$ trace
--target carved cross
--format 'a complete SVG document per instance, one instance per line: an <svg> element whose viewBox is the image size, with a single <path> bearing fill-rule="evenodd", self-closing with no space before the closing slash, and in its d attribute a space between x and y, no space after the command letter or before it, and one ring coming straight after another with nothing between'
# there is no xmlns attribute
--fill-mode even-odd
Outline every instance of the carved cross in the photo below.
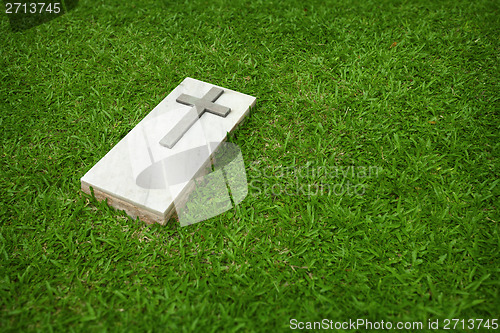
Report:
<svg viewBox="0 0 500 333"><path fill-rule="evenodd" d="M213 103L223 94L224 90L216 87L212 87L209 92L205 94L201 99L190 95L182 94L176 99L177 102L194 107L196 110L196 116L191 111L179 121L174 128L167 133L160 141L160 144L168 148L172 148L182 137L195 122L206 112L208 112L222 117L226 117L230 113L231 109L227 107Z"/></svg>

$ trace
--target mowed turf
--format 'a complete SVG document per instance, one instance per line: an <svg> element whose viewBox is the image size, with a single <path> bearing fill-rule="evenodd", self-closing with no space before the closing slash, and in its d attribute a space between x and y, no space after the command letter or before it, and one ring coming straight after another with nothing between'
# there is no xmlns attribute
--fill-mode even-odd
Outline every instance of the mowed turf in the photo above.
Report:
<svg viewBox="0 0 500 333"><path fill-rule="evenodd" d="M22 32L11 32L6 14L0 15L0 172L0 331L246 331L286 331L292 318L302 322L323 320L344 321L365 318L372 321L409 322L447 319L499 319L499 220L499 109L500 14L498 1L285 1L106 1L81 1L77 8L54 20ZM258 97L251 116L229 141L240 146L246 166L250 193L237 207L209 220L182 229L174 219L166 226L148 226L81 193L79 179L186 77L192 77Z"/></svg>

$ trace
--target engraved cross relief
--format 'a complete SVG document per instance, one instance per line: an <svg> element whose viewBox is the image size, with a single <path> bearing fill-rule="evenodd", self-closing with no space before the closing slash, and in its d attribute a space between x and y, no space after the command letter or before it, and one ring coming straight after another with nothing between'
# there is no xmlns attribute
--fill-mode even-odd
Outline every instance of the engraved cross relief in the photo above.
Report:
<svg viewBox="0 0 500 333"><path fill-rule="evenodd" d="M160 144L168 148L172 148L182 137L195 122L206 112L208 112L222 117L226 117L230 113L231 109L227 107L214 103L222 94L225 91L216 87L212 87L209 92L205 94L201 99L190 95L182 94L175 100L179 103L191 106L196 109L196 113L190 112L179 121L174 128L167 133L160 141Z"/></svg>

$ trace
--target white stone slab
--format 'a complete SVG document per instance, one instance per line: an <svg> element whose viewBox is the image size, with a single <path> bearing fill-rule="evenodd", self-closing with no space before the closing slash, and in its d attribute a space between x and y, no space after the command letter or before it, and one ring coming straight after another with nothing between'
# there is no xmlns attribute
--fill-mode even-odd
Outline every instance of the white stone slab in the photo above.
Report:
<svg viewBox="0 0 500 333"><path fill-rule="evenodd" d="M133 217L138 216L147 222L165 223L174 211L174 202L179 202L179 197L186 194L190 180L208 164L211 152L199 147L211 146L212 150L225 140L227 133L235 129L255 104L257 98L221 87L225 91L214 103L231 108L231 112L225 118L205 112L172 148L163 147L159 142L188 112L196 112L194 108L175 101L182 93L202 98L214 85L190 78L186 78L97 163L81 178L82 190L90 194L90 186L98 199L108 199L108 204L125 211ZM170 186L156 186L163 183L161 178L166 179ZM161 168L151 168L153 164L162 164Z"/></svg>

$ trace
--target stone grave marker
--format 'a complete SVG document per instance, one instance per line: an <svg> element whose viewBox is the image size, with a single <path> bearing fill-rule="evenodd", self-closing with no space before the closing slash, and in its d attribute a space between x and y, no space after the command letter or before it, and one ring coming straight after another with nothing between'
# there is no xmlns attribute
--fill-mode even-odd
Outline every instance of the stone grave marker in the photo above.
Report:
<svg viewBox="0 0 500 333"><path fill-rule="evenodd" d="M190 78L186 78L99 161L81 178L81 189L88 194L93 193L98 200L107 200L108 204L148 223L166 223L175 212L178 216L182 226L198 222L221 213L243 200L247 192L246 176L240 151L235 145L224 142L228 133L232 132L255 104L257 98Z"/></svg>

